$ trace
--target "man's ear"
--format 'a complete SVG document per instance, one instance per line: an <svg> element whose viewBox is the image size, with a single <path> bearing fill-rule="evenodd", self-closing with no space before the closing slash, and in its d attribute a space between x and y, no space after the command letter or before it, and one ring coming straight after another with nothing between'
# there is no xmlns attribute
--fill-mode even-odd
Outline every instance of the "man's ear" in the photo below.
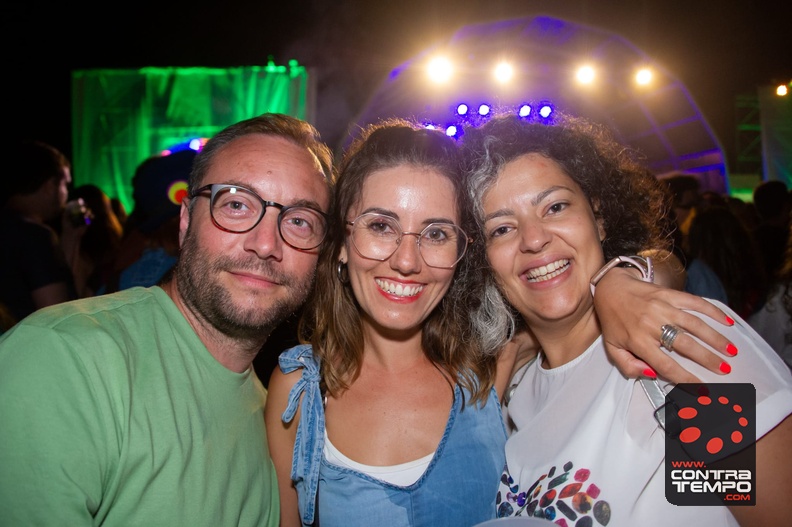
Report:
<svg viewBox="0 0 792 527"><path fill-rule="evenodd" d="M179 228L179 245L181 249L184 239L190 223L189 198L184 198L181 203L180 215Z"/></svg>

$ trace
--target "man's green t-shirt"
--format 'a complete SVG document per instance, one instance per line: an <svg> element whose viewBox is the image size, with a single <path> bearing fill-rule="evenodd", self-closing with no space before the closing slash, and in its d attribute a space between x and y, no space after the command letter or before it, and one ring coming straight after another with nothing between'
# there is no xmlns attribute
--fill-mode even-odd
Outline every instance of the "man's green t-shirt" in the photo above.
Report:
<svg viewBox="0 0 792 527"><path fill-rule="evenodd" d="M0 525L208 526L277 526L279 509L276 475L268 451L263 414L266 392L252 368L241 374L226 369L209 353L171 299L159 287L130 289L119 293L61 304L35 312L0 338Z"/></svg>

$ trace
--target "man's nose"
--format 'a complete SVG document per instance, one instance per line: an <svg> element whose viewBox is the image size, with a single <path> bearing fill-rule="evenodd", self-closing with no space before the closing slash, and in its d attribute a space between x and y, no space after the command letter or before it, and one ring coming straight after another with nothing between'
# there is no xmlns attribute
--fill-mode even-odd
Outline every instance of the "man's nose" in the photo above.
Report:
<svg viewBox="0 0 792 527"><path fill-rule="evenodd" d="M278 218L278 210L273 207L267 207L261 220L252 230L246 233L242 234L245 238L243 246L246 250L256 253L260 259L273 258L280 261L283 255L283 241L279 233Z"/></svg>

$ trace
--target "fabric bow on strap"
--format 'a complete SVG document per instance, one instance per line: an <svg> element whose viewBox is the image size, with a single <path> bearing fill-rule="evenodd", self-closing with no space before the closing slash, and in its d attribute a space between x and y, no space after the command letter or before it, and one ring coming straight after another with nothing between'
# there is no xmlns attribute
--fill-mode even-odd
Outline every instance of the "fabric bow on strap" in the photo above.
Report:
<svg viewBox="0 0 792 527"><path fill-rule="evenodd" d="M282 422L287 423L293 420L300 402L300 397L303 393L301 417L297 429L291 474L292 481L305 492L298 492L303 524L312 524L314 519L316 499L321 461L323 450L325 424L324 419L323 399L320 388L320 380L319 363L313 355L311 345L301 345L290 349L280 355L279 360L280 369L287 374L299 368L303 369L302 377L291 389L287 408L282 415Z"/></svg>

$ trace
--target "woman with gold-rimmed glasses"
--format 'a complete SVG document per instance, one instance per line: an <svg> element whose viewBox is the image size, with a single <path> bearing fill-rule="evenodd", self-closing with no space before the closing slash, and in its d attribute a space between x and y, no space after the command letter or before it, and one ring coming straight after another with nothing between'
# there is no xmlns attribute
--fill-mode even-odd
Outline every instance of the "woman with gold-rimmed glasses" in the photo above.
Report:
<svg viewBox="0 0 792 527"><path fill-rule="evenodd" d="M400 120L369 127L347 152L340 167L331 223L340 227L331 231L320 255L314 299L306 308L302 325L304 344L283 353L270 381L266 416L270 449L280 480L282 525L466 525L492 517L492 492L503 464L503 447L506 437L494 384L496 367L495 352L506 332L504 324L493 323L488 344L479 336L487 334L487 321L469 316L480 290L478 274L465 256L470 246L469 229L474 225L462 182L456 142L442 133Z"/></svg>

